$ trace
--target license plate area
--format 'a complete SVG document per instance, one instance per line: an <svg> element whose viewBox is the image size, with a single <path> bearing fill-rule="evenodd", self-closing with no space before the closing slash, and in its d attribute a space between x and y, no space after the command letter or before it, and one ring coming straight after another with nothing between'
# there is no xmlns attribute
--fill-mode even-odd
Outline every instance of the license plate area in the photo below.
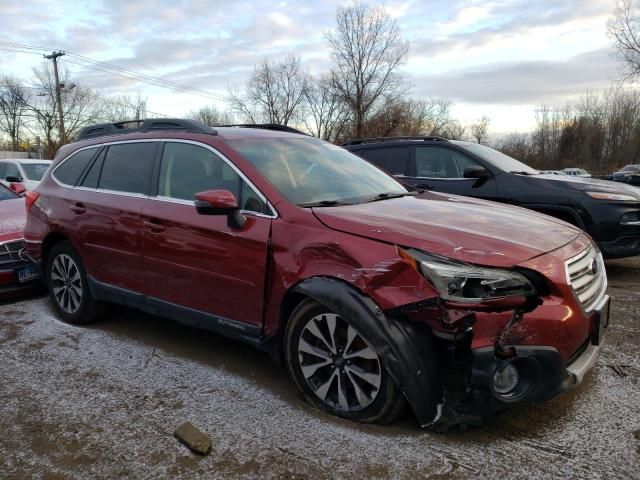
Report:
<svg viewBox="0 0 640 480"><path fill-rule="evenodd" d="M35 265L30 264L16 269L16 273L19 283L24 283L35 279L39 277L39 272Z"/></svg>
<svg viewBox="0 0 640 480"><path fill-rule="evenodd" d="M592 336L591 343L596 346L600 345L604 337L605 332L609 325L611 299L608 296L605 300L594 313L594 330Z"/></svg>

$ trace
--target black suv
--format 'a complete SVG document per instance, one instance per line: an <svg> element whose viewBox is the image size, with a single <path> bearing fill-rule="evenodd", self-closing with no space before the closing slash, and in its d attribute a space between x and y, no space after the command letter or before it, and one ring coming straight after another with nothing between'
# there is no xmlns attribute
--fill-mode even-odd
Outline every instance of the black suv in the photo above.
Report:
<svg viewBox="0 0 640 480"><path fill-rule="evenodd" d="M543 174L523 163L491 148L471 142L447 140L439 137L395 137L352 140L342 145L346 149L368 160L412 187L416 189L433 189L437 191L486 199L521 206L559 218L588 232L598 244L606 258L616 258L640 255L640 188L615 182L580 177Z"/></svg>

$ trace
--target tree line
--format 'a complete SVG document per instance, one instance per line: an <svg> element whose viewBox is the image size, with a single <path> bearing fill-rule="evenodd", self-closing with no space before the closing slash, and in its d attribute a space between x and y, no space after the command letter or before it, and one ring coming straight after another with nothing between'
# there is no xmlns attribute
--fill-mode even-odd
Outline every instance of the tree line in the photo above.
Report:
<svg viewBox="0 0 640 480"><path fill-rule="evenodd" d="M50 65L46 64L33 70L33 77L30 81L8 74L0 74L0 135L6 139L0 143L0 150L23 151L39 150L43 158L52 158L56 151L62 144L59 116L56 101L56 88L54 72ZM146 99L139 96L135 97L124 95L105 97L89 87L74 83L71 79L67 69L60 70L61 103L67 138L72 139L86 126L103 122L116 122L142 119L147 116Z"/></svg>
<svg viewBox="0 0 640 480"><path fill-rule="evenodd" d="M383 7L356 1L337 8L334 28L325 34L331 61L327 71L312 75L304 67L299 57L292 54L280 59L264 59L255 66L242 89L229 89L226 110L208 104L185 115L212 126L236 123L274 123L296 127L320 138L336 143L352 138L392 136L439 136L488 144L539 169L558 169L570 166L583 167L599 175L628 163L640 163L640 96L632 86L616 85L603 94L587 93L577 101L560 106L542 105L535 113L535 128L531 133L490 136L490 119L486 116L466 125L452 117L452 100L445 98L415 98L402 68L406 63L410 44L402 37L399 26ZM50 64L34 70L34 85L28 87L24 80L8 75L0 75L0 132L8 139L6 147L13 150L25 149L25 140L39 138L45 158L51 157L61 143L55 97L55 81ZM88 87L72 83L67 71L62 68L60 82L64 117L69 139L88 124L142 119L149 116L145 98L125 96L105 97ZM607 26L614 45L614 52L628 69L627 78L632 80L640 76L640 29L639 0L621 0Z"/></svg>

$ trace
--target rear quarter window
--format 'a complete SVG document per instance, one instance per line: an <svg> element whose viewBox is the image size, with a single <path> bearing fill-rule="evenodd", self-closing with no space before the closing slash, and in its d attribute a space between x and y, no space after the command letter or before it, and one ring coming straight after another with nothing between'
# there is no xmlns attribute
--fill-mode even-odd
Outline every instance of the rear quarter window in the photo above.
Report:
<svg viewBox="0 0 640 480"><path fill-rule="evenodd" d="M81 175L99 148L88 148L73 154L61 163L53 172L53 177L60 182L67 185L75 186Z"/></svg>

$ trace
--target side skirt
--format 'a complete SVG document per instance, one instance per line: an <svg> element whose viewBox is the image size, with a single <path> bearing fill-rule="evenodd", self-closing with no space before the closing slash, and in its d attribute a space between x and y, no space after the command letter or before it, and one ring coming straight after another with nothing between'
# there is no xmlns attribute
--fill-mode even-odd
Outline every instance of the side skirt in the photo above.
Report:
<svg viewBox="0 0 640 480"><path fill-rule="evenodd" d="M197 310L175 304L118 287L100 282L91 276L87 276L88 283L92 294L97 300L128 306L150 314L171 319L189 326L206 330L234 339L248 343L257 348L261 348L263 340L261 327L252 325L221 317Z"/></svg>

